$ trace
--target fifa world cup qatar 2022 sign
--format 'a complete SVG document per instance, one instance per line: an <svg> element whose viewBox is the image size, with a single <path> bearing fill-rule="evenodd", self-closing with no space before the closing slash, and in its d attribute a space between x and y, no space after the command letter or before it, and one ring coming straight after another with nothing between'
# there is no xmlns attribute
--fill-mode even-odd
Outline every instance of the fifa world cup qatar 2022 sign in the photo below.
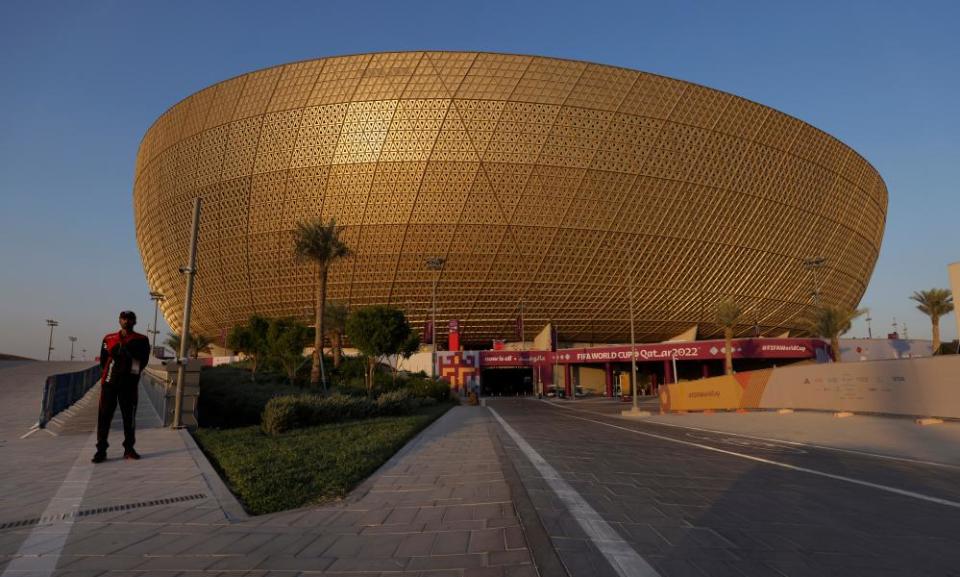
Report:
<svg viewBox="0 0 960 577"><path fill-rule="evenodd" d="M583 364L617 362L629 362L634 354L638 362L681 360L716 360L725 358L725 342L720 340L680 343L645 344L633 346L625 345L585 348L562 349L555 352L545 351L483 351L480 355L480 367L519 367L546 364ZM782 359L800 359L817 357L817 350L826 350L826 343L816 339L734 339L733 344L733 358Z"/></svg>

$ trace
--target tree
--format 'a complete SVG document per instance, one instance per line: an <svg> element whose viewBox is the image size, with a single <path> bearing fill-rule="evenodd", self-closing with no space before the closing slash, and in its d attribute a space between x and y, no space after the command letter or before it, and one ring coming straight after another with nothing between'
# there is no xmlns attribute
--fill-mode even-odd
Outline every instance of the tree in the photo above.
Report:
<svg viewBox="0 0 960 577"><path fill-rule="evenodd" d="M258 315L252 315L246 325L238 325L232 329L227 338L227 346L237 352L242 354L250 361L251 371L251 378L255 380L259 362L268 354L267 347L267 334L270 323L268 319Z"/></svg>
<svg viewBox="0 0 960 577"><path fill-rule="evenodd" d="M939 318L944 315L954 310L954 305L952 295L948 289L939 289L935 288L928 290L915 292L910 298L919 303L916 308L930 317L932 325L932 342L934 354L938 354L940 347L940 337Z"/></svg>
<svg viewBox="0 0 960 577"><path fill-rule="evenodd" d="M317 386L321 384L326 392L326 382L325 375L322 371L322 354L325 331L323 310L325 306L328 274L331 264L350 255L350 250L340 237L342 230L332 218L326 223L319 218L314 220L298 222L294 235L294 256L301 261L312 261L316 267L315 333L310 385Z"/></svg>
<svg viewBox="0 0 960 577"><path fill-rule="evenodd" d="M340 367L342 356L342 348L343 338L346 328L346 322L349 315L349 311L346 305L337 302L333 302L325 306L324 311L324 320L327 337L330 339L333 357L333 365L335 369Z"/></svg>
<svg viewBox="0 0 960 577"><path fill-rule="evenodd" d="M724 327L725 351L725 371L727 375L733 374L733 343L732 343L734 331L739 322L742 314L742 310L736 302L731 300L726 300L717 304L717 314L718 322Z"/></svg>
<svg viewBox="0 0 960 577"><path fill-rule="evenodd" d="M865 310L841 308L824 305L814 309L805 321L807 330L819 337L830 340L833 362L840 362L840 351L839 336L848 331L852 324L853 320L865 313Z"/></svg>
<svg viewBox="0 0 960 577"><path fill-rule="evenodd" d="M271 319L268 330L266 340L270 358L274 360L280 365L292 385L295 381L297 373L304 362L304 348L308 346L313 338L313 331L303 323L297 320L289 318Z"/></svg>
<svg viewBox="0 0 960 577"><path fill-rule="evenodd" d="M346 333L352 344L366 356L368 361L366 380L368 395L372 394L375 367L378 359L384 356L398 355L409 349L412 330L403 312L390 306L377 305L358 309L349 315L346 325Z"/></svg>
<svg viewBox="0 0 960 577"><path fill-rule="evenodd" d="M402 345L397 355L396 361L392 368L392 381L395 386L399 364L400 359L408 359L414 354L418 352L420 348L420 337L416 332L411 330L410 334Z"/></svg>
<svg viewBox="0 0 960 577"><path fill-rule="evenodd" d="M206 353L210 353L210 346L212 342L209 338L199 334L193 333L189 335L189 340L187 350L187 356L196 359L201 352ZM179 334L173 333L168 333L168 337L165 341L166 345L173 349L176 355L179 356L181 338Z"/></svg>

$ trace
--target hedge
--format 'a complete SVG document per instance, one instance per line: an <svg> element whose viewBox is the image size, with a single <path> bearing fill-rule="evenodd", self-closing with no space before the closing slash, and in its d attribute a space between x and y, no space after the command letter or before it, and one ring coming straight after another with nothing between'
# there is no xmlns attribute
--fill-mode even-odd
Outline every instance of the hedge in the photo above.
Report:
<svg viewBox="0 0 960 577"><path fill-rule="evenodd" d="M419 399L413 396L407 390L383 394L375 400L363 397L357 397L338 394L327 397L316 395L289 395L273 398L267 403L262 415L261 426L263 432L269 435L278 435L291 430L351 420L387 416L398 416L415 413L420 407L435 405L433 398Z"/></svg>

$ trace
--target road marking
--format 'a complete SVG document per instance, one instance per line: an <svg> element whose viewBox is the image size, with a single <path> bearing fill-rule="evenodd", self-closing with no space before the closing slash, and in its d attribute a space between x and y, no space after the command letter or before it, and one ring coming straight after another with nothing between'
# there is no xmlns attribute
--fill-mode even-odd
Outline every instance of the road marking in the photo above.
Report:
<svg viewBox="0 0 960 577"><path fill-rule="evenodd" d="M74 523L74 516L68 515L60 522L36 526L27 537L4 571L1 577L8 577L28 575L32 577L47 577L54 573L62 551ZM91 434L55 496L51 499L41 518L53 518L63 513L73 513L79 509L95 465L89 461L90 450L95 446L96 433Z"/></svg>
<svg viewBox="0 0 960 577"><path fill-rule="evenodd" d="M581 420L637 434L670 442L691 446L752 461L771 465L794 471L801 472L854 484L929 502L956 508L960 508L960 502L953 501L916 492L835 474L745 454L710 446L620 426L592 419L566 414L570 418Z"/></svg>
<svg viewBox="0 0 960 577"><path fill-rule="evenodd" d="M564 504L593 543L604 556L620 577L658 577L659 573L625 541L617 533L589 503L570 485L560 475L552 466L509 425L500 416L492 407L487 407L492 414L517 445Z"/></svg>
<svg viewBox="0 0 960 577"><path fill-rule="evenodd" d="M960 465L924 460L854 449L850 449L812 443L757 436L700 427L665 422L647 418L644 423L689 430L705 432L721 435L735 436L744 438L784 444L853 454L877 458L930 466L960 470ZM618 416L596 411L583 410L565 406L549 401L543 401L552 407L569 411L593 414L600 416L618 418Z"/></svg>

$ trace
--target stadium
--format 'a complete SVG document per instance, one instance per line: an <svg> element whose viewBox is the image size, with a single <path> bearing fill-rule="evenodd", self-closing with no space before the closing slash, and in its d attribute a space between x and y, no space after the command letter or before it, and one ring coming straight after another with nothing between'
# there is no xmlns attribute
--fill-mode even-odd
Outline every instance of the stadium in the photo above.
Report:
<svg viewBox="0 0 960 577"><path fill-rule="evenodd" d="M352 55L290 63L241 75L201 90L169 108L146 132L137 155L133 199L137 240L150 289L167 295L160 308L173 330L180 331L185 279L177 270L186 263L193 197L203 198L192 328L220 343L228 330L254 313L312 319L314 278L311 266L294 261L291 231L299 220L336 217L354 254L331 269L328 299L350 305L389 304L405 310L413 325L422 331L431 314L435 285L439 343L444 344L449 321L457 321L465 348L489 349L494 339L530 341L549 323L561 343L629 343L631 298L637 342L655 343L685 334L699 340L723 337L715 316L717 302L734 299L745 312L737 337L806 337L801 320L817 298L830 305L855 308L864 293L880 249L887 208L887 188L877 171L848 145L796 118L740 97L684 81L613 66L537 56L463 52L406 52ZM441 269L426 266L434 258L445 259Z"/></svg>

